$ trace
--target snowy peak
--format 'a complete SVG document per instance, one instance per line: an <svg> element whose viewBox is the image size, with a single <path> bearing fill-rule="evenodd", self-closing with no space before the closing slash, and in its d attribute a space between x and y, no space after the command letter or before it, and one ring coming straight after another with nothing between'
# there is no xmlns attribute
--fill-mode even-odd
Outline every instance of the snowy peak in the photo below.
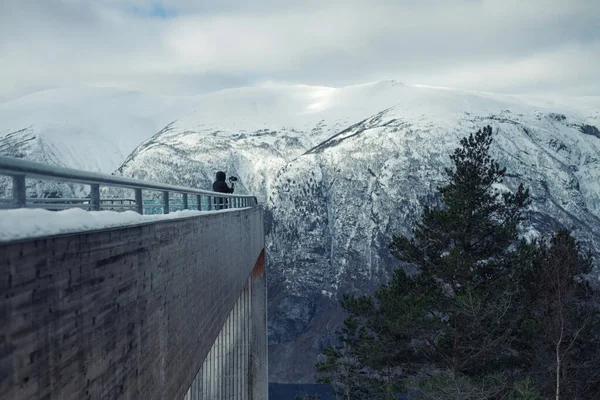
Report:
<svg viewBox="0 0 600 400"><path fill-rule="evenodd" d="M261 199L266 200L271 190L271 183L281 168L291 161L350 126L359 118L365 118L387 107L393 99L401 98L408 87L391 82L383 82L336 89L323 87L271 85L262 87L224 90L210 95L198 96L195 101L202 101L202 107L170 124L158 134L144 142L132 153L118 170L121 174L142 179L156 180L167 179L172 183L209 188L216 171L221 170L242 177L241 189L258 195ZM164 171L169 169L171 160L176 160L176 172L164 177Z"/></svg>
<svg viewBox="0 0 600 400"><path fill-rule="evenodd" d="M109 173L115 170L135 148L174 120L173 130L218 133L222 136L242 135L266 130L295 132L298 140L306 140L307 149L343 129L358 119L366 117L388 106L400 86L386 82L342 88L317 87L301 85L281 85L273 84L254 87L231 89L195 96L158 96L135 92L96 88L78 89L54 89L36 93L8 102L0 103L0 138L4 138L6 149L16 146L7 144L16 137L6 138L8 134L27 129L34 133L37 139L52 147L57 159L47 158L48 163L58 160L70 167ZM40 147L33 146L20 154L22 158L44 160ZM8 150L4 150L3 155L12 155Z"/></svg>
<svg viewBox="0 0 600 400"><path fill-rule="evenodd" d="M522 181L531 187L535 202L530 229L545 232L549 223L574 227L588 243L596 243L600 238L600 190L597 183L600 179L600 141L597 137L598 114L594 110L597 98L552 100L399 84L393 81L341 88L288 87L276 86L223 91L210 96L213 101L202 113L196 112L178 120L139 147L118 170L124 175L199 187L209 187L217 169L242 177L240 190L258 194L262 200L268 200L271 227L269 245L275 274L289 291L297 295L324 290L334 296L342 290L354 287L357 277L365 278L361 282L377 281L386 276L393 263L387 254L387 243L393 233L406 230L418 216L423 204L433 199L436 187L444 182L443 168L450 166L448 156L458 144L461 137L489 124L498 132L493 152L512 174L507 180L508 189ZM240 94L235 115L219 125L220 109L235 94Z"/></svg>

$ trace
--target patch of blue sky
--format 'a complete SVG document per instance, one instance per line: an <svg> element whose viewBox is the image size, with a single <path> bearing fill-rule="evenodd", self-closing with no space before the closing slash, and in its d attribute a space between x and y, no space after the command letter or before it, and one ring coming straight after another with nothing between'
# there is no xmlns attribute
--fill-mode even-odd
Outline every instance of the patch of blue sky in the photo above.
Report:
<svg viewBox="0 0 600 400"><path fill-rule="evenodd" d="M172 18L178 15L176 8L169 7L159 2L156 2L149 6L144 7L140 6L135 6L131 8L131 12L136 15L142 17L146 18L150 18L165 19Z"/></svg>

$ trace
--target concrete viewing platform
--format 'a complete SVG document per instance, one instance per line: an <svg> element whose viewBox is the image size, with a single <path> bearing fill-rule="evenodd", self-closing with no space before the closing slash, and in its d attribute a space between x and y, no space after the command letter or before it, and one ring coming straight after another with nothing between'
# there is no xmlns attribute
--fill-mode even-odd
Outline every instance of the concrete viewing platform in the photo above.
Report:
<svg viewBox="0 0 600 400"><path fill-rule="evenodd" d="M229 210L203 210L199 200L196 209L156 216L127 212L69 210L65 211L30 210L25 207L0 212L0 229L0 374L0 400L38 399L268 399L267 360L266 262L264 246L263 209L251 196L227 197ZM23 178L15 178L15 204L29 204L29 200L16 192L23 187ZM201 196L218 198L219 194L202 192ZM92 206L102 209L102 202L92 199ZM165 186L164 191L189 189ZM139 186L140 181L128 180Z"/></svg>

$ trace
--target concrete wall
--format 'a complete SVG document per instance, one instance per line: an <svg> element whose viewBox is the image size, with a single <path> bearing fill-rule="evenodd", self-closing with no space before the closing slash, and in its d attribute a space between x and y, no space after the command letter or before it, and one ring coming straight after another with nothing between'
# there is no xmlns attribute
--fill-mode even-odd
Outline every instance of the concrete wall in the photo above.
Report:
<svg viewBox="0 0 600 400"><path fill-rule="evenodd" d="M266 258L263 250L245 287L229 315L202 366L191 385L183 400L210 400L214 399L249 400L266 400L268 396L267 317Z"/></svg>
<svg viewBox="0 0 600 400"><path fill-rule="evenodd" d="M218 213L181 220L174 220L125 228L0 244L0 399L178 399L183 398L250 277L264 246L262 209L256 208Z"/></svg>

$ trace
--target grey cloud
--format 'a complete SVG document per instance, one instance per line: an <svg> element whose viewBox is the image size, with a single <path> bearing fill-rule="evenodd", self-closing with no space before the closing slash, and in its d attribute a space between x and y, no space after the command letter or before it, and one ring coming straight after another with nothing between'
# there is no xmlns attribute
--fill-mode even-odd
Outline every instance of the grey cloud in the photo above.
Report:
<svg viewBox="0 0 600 400"><path fill-rule="evenodd" d="M600 12L600 2L592 0L465 0L291 1L259 0L248 2L239 0L203 1L181 0L164 1L164 6L177 12L172 18L158 19L133 13L134 7L153 7L155 0L3 0L0 8L0 101L40 88L56 86L107 85L152 92L189 94L270 80L336 86L389 78L428 84L507 92L550 91L572 94L589 94L598 88L600 79L593 66L600 62L600 30L596 19Z"/></svg>

